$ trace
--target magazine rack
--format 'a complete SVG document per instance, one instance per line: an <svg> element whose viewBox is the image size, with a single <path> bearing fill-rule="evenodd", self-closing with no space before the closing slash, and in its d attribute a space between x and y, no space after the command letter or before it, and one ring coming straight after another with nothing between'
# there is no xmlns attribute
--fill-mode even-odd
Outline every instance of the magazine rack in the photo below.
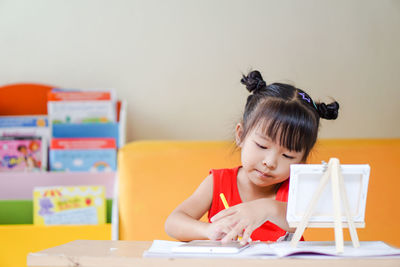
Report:
<svg viewBox="0 0 400 267"><path fill-rule="evenodd" d="M63 243L75 239L118 239L118 196L117 183L118 177L117 172L92 173L88 172L75 172L71 173L53 172L5 172L0 174L0 220L4 224L0 226L0 235L7 247L0 255L0 262L6 265L26 265L26 254L30 251L39 250L44 247L54 246L54 243ZM46 227L37 226L32 224L32 196L33 188L39 186L55 186L85 185L102 185L106 186L107 212L107 223L102 225L65 225ZM0 86L0 115L4 116L27 115L47 115L47 108L48 92L57 87L48 85L24 83ZM106 133L117 140L120 148L125 144L126 106L126 100L117 102L117 122L99 126L94 129L90 129L92 134ZM79 129L73 125L68 128L57 128L57 134L73 134L79 131L89 135L88 128ZM104 137L102 136L88 136L92 137Z"/></svg>
<svg viewBox="0 0 400 267"><path fill-rule="evenodd" d="M360 246L358 237L354 222L350 212L349 202L346 194L342 172L340 168L340 161L336 158L331 158L315 192L311 199L310 203L308 205L305 213L297 228L291 241L291 246L296 247L305 229L309 223L310 218L314 210L316 205L329 181L331 182L332 190L333 212L334 222L321 222L312 226L314 227L334 227L336 250L339 253L343 252L344 248L341 203L343 203L346 218L353 246L357 248Z"/></svg>

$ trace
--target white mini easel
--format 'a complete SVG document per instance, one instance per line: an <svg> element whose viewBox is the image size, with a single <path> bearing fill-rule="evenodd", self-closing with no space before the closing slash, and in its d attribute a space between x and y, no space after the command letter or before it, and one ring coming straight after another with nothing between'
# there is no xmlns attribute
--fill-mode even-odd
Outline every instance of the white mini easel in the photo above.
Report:
<svg viewBox="0 0 400 267"><path fill-rule="evenodd" d="M300 222L295 232L291 242L292 247L296 247L305 229L309 223L309 220L322 193L329 180L331 180L334 215L333 213L334 222L321 222L313 225L312 227L321 227L325 228L334 226L336 250L338 253L342 253L344 249L342 216L341 207L341 200L343 200L345 214L347 219L347 223L354 248L360 246L357 233L353 219L350 213L349 204L344 185L344 181L340 167L340 161L336 158L330 158L327 169L324 173L316 190L307 208L304 216Z"/></svg>

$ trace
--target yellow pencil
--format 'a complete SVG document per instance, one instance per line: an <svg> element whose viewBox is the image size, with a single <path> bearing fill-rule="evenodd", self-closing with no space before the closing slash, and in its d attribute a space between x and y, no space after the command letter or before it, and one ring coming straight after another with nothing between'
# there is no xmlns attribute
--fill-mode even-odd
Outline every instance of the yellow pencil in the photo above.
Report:
<svg viewBox="0 0 400 267"><path fill-rule="evenodd" d="M227 208L228 210L229 206L225 197L223 193L220 193L220 197L222 201L225 208L226 210Z"/></svg>
<svg viewBox="0 0 400 267"><path fill-rule="evenodd" d="M225 208L226 209L230 208L229 207L229 206L226 199L224 194L223 193L219 193L221 194L219 195L222 201ZM237 240L239 241L243 238L241 236L238 236Z"/></svg>

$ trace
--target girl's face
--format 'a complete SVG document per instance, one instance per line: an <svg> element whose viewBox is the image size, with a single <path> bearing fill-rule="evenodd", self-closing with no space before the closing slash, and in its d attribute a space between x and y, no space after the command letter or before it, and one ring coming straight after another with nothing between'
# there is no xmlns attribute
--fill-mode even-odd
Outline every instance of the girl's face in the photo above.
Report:
<svg viewBox="0 0 400 267"><path fill-rule="evenodd" d="M243 129L241 124L238 124L236 128L236 141L241 149L241 157L244 173L253 184L260 187L265 187L282 182L288 178L290 173L290 164L297 164L302 162L304 152L291 151L275 142L263 133L259 126L250 131L244 140L240 143L240 137Z"/></svg>

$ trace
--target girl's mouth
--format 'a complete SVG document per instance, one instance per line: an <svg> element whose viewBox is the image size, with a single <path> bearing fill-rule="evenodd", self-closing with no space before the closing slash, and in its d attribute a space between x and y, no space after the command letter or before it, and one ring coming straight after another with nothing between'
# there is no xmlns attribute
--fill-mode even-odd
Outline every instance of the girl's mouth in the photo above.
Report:
<svg viewBox="0 0 400 267"><path fill-rule="evenodd" d="M264 178L273 179L274 177L274 176L268 173L265 173L257 170L258 173L260 177Z"/></svg>

